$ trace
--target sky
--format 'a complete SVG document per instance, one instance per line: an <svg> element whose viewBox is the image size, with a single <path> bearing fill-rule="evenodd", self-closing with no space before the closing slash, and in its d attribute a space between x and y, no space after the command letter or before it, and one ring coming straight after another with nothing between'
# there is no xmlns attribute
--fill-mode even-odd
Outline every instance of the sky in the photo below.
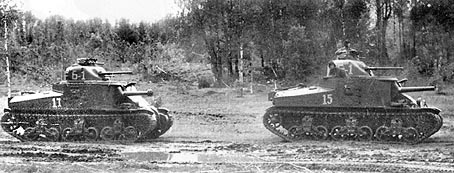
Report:
<svg viewBox="0 0 454 173"><path fill-rule="evenodd" d="M94 18L108 19L110 23L114 23L122 18L127 19L131 22L137 23L142 21L147 22L155 22L169 15L175 15L179 9L174 0L18 0L25 11L31 11L37 18L44 19L52 15L59 15L76 20L84 20Z"/></svg>

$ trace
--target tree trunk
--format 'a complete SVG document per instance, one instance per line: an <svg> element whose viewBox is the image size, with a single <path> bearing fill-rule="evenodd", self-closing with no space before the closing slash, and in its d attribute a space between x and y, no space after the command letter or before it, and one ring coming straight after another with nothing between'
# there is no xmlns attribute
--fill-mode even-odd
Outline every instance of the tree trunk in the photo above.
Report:
<svg viewBox="0 0 454 173"><path fill-rule="evenodd" d="M244 81L243 74L244 76L243 71L244 71L243 68L243 48L241 44L240 43L239 60L238 64L239 76L239 80L240 84L243 84Z"/></svg>
<svg viewBox="0 0 454 173"><path fill-rule="evenodd" d="M222 60L220 60L219 51L218 53L217 47L214 42L214 41L207 39L205 39L205 41L210 58L211 69L214 75L216 81L215 85L218 86L222 86L222 64Z"/></svg>
<svg viewBox="0 0 454 173"><path fill-rule="evenodd" d="M230 77L230 78L234 79L235 78L234 65L234 55L233 57L231 51L229 51L227 61L228 69L228 73Z"/></svg>

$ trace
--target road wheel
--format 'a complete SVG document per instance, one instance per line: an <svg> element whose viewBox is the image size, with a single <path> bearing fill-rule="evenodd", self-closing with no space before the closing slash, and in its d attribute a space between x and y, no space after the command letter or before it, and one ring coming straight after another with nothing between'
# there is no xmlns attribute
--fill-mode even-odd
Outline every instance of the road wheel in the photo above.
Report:
<svg viewBox="0 0 454 173"><path fill-rule="evenodd" d="M71 136L71 130L72 132L71 128L65 128L62 132L62 140L65 141L73 141L73 138Z"/></svg>
<svg viewBox="0 0 454 173"><path fill-rule="evenodd" d="M132 126L129 126L125 128L124 131L124 136L126 139L127 140L134 141L138 139L138 135L139 135L137 130L136 128Z"/></svg>
<svg viewBox="0 0 454 173"><path fill-rule="evenodd" d="M383 126L382 126L378 128L375 133L375 138L379 141L389 141L390 139L389 140L389 135L387 134L388 128L389 127Z"/></svg>
<svg viewBox="0 0 454 173"><path fill-rule="evenodd" d="M373 132L371 128L367 126L363 126L359 129L358 140L363 141L370 141L372 138L374 133Z"/></svg>
<svg viewBox="0 0 454 173"><path fill-rule="evenodd" d="M326 127L325 127L321 125L319 126L317 126L315 130L315 133L313 135L316 139L320 140L324 140L328 137L329 133Z"/></svg>
<svg viewBox="0 0 454 173"><path fill-rule="evenodd" d="M96 141L98 137L99 133L97 129L94 127L89 127L86 132L85 135L84 134L86 140L89 141Z"/></svg>
<svg viewBox="0 0 454 173"><path fill-rule="evenodd" d="M332 139L337 141L342 140L344 139L344 135L345 135L341 126L335 126L332 130L330 136L331 134Z"/></svg>
<svg viewBox="0 0 454 173"><path fill-rule="evenodd" d="M50 141L55 142L59 140L60 134L59 130L57 128L53 127L52 127L48 129L47 132L46 138Z"/></svg>
<svg viewBox="0 0 454 173"><path fill-rule="evenodd" d="M112 127L108 126L104 127L101 131L100 136L103 140L110 141L114 140L115 133Z"/></svg>
<svg viewBox="0 0 454 173"><path fill-rule="evenodd" d="M39 136L39 134L36 134L35 129L34 127L29 127L25 129L24 134L24 138L28 141L33 141L37 140L37 139Z"/></svg>
<svg viewBox="0 0 454 173"><path fill-rule="evenodd" d="M406 129L405 130L403 136L403 140L408 143L415 143L419 141L418 132L415 128L411 127L410 127Z"/></svg>

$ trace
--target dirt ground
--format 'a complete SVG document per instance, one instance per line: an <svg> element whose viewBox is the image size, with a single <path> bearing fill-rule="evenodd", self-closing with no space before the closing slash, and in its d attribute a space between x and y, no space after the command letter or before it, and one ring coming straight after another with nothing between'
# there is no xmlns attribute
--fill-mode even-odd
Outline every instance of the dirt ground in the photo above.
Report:
<svg viewBox="0 0 454 173"><path fill-rule="evenodd" d="M156 93L160 93L165 106L171 110L175 118L175 123L171 130L157 140L135 143L109 143L105 142L85 143L19 142L2 131L0 135L0 169L4 172L454 172L454 139L451 134L454 130L454 121L450 116L444 118L444 124L441 130L423 143L413 145L347 141L342 142L330 141L304 141L291 143L285 142L264 128L262 124L262 116L271 103L267 101L266 89L256 89L254 95L244 91L241 97L239 90L225 89L213 89L193 90L184 86L166 87L156 85L152 86L142 86L142 88L153 87ZM2 98L1 110L5 107L6 98Z"/></svg>

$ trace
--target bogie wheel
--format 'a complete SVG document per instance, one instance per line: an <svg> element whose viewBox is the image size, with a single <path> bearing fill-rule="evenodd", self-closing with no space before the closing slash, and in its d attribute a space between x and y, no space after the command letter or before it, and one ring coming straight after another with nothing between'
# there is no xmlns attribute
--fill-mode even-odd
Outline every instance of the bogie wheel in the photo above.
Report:
<svg viewBox="0 0 454 173"><path fill-rule="evenodd" d="M63 141L73 141L73 139L71 135L71 130L72 132L71 128L66 128L62 131L62 135L61 136Z"/></svg>
<svg viewBox="0 0 454 173"><path fill-rule="evenodd" d="M411 127L407 128L406 128L403 135L403 140L408 143L414 143L418 142L419 138L418 136L418 132L415 128Z"/></svg>
<svg viewBox="0 0 454 173"><path fill-rule="evenodd" d="M299 140L301 139L303 134L301 130L303 130L300 127L295 125L295 126L290 127L288 130L288 136L289 136L295 140Z"/></svg>
<svg viewBox="0 0 454 173"><path fill-rule="evenodd" d="M358 136L358 140L363 141L370 141L372 138L374 133L373 132L371 128L367 126L363 126L361 127L360 127Z"/></svg>
<svg viewBox="0 0 454 173"><path fill-rule="evenodd" d="M385 126L381 126L378 128L377 129L375 133L375 138L379 141L388 141L389 139L389 135L387 133L388 129L389 128Z"/></svg>
<svg viewBox="0 0 454 173"><path fill-rule="evenodd" d="M35 141L39 136L39 134L36 134L35 129L34 127L29 127L25 129L24 133L24 137L26 140L27 141Z"/></svg>
<svg viewBox="0 0 454 173"><path fill-rule="evenodd" d="M86 133L84 135L86 140L89 141L96 141L98 137L99 133L97 129L94 127L89 127L86 131Z"/></svg>
<svg viewBox="0 0 454 173"><path fill-rule="evenodd" d="M47 132L46 138L50 141L54 142L58 141L59 137L60 137L60 133L58 129L54 127L52 127L48 129Z"/></svg>
<svg viewBox="0 0 454 173"><path fill-rule="evenodd" d="M129 126L125 128L124 131L124 136L127 140L134 141L138 139L138 135L139 135L137 130L136 128L132 126Z"/></svg>
<svg viewBox="0 0 454 173"><path fill-rule="evenodd" d="M151 139L155 139L157 138L162 134L161 130L156 128L157 129L152 130L151 132L147 134L145 138Z"/></svg>
<svg viewBox="0 0 454 173"><path fill-rule="evenodd" d="M332 139L338 141L338 140L342 140L344 139L344 135L345 135L341 126L336 126L332 129L331 134Z"/></svg>
<svg viewBox="0 0 454 173"><path fill-rule="evenodd" d="M103 140L110 141L114 140L115 133L112 127L108 126L104 127L101 131L100 136Z"/></svg>
<svg viewBox="0 0 454 173"><path fill-rule="evenodd" d="M14 117L13 117L11 113L6 112L1 118L2 128L4 131L10 133L19 128L20 126L16 121Z"/></svg>
<svg viewBox="0 0 454 173"><path fill-rule="evenodd" d="M327 128L321 125L319 127L318 125L315 129L315 133L312 135L316 138L315 139L321 140L325 140L328 136L329 135L328 132Z"/></svg>

